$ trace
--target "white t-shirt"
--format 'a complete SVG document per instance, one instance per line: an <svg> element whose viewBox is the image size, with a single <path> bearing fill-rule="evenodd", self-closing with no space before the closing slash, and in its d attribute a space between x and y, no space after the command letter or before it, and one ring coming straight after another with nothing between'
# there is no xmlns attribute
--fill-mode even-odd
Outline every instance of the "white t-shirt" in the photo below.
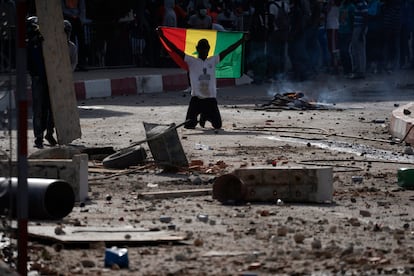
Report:
<svg viewBox="0 0 414 276"><path fill-rule="evenodd" d="M196 96L200 98L216 98L217 93L216 84L216 78L215 74L216 66L219 63L220 59L219 55L209 57L205 60L188 55L185 55L184 61L188 64L189 70L189 74L191 85L191 95Z"/></svg>

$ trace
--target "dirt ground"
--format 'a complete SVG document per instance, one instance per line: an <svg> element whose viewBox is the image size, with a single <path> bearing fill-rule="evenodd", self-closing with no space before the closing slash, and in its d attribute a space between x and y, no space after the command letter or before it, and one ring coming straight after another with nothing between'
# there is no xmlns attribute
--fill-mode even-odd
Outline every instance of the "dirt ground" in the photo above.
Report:
<svg viewBox="0 0 414 276"><path fill-rule="evenodd" d="M175 173L165 171L153 164L152 156L147 144L143 144L148 154L145 166L135 166L126 171L105 170L100 160L89 161L89 200L81 204L77 203L72 212L60 222L30 222L39 225L88 226L132 227L166 231L171 234L185 237L184 241L133 245L115 244L128 249L129 268L104 267L105 243L90 243L79 245L68 245L31 238L29 246L30 275L382 275L414 275L414 192L397 186L397 170L404 167L412 168L414 164L413 156L405 143L393 142L388 130L390 116L393 109L408 102L414 90L396 90L387 98L382 97L384 88L381 84L371 87L372 83L362 83L357 90L347 84L327 95L327 110L257 109L259 105L270 102L275 88L271 86L248 86L220 89L219 100L223 121L223 129L215 133L208 122L205 129L188 130L180 127L177 131L189 163L202 165ZM139 195L144 192L169 191L210 188L217 177L240 168L301 166L306 165L324 165L333 167L333 201L327 204L275 202L248 203L236 205L223 205L210 195L200 196L174 197L163 199L143 199ZM73 142L75 146L94 147L112 146L118 150L146 137L142 122L163 123L182 123L190 96L185 92L176 92L89 100L80 103L82 138ZM316 89L305 94L311 99L320 100L322 94L315 95ZM320 82L312 88L329 85ZM355 181L355 177L362 177L362 182Z"/></svg>

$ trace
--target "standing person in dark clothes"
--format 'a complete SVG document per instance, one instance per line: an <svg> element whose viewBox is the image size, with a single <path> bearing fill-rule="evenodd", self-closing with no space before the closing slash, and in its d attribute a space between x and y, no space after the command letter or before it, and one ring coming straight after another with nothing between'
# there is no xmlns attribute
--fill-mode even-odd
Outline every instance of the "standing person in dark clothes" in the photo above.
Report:
<svg viewBox="0 0 414 276"><path fill-rule="evenodd" d="M268 29L266 25L265 18L265 0L258 0L254 2L254 11L251 22L249 28L250 43L249 54L249 62L253 72L253 83L258 85L262 84L265 78L266 74L267 65L266 52L266 43L268 36Z"/></svg>
<svg viewBox="0 0 414 276"><path fill-rule="evenodd" d="M361 79L365 78L366 70L366 62L367 64L366 55L366 40L367 26L368 8L366 0L354 0L355 9L354 14L353 25L353 29L351 43L352 74L348 77L351 79Z"/></svg>
<svg viewBox="0 0 414 276"><path fill-rule="evenodd" d="M37 17L33 16L26 19L27 30L27 46L28 68L31 78L32 99L33 121L33 128L35 139L35 147L39 148L43 148L43 137L47 140L51 146L55 146L57 143L53 136L54 128L53 116L50 103L49 92L42 48L43 38L39 30L38 21ZM46 135L44 136L44 131L46 131Z"/></svg>
<svg viewBox="0 0 414 276"><path fill-rule="evenodd" d="M183 126L188 129L194 129L198 122L197 118L200 114L200 126L204 127L206 121L210 121L212 125L216 130L222 128L222 119L217 104L216 94L217 95L215 70L217 64L227 56L231 52L244 42L244 37L239 40L215 56L208 57L210 46L207 39L199 39L196 49L198 54L197 58L186 54L167 39L164 35L161 29L157 29L160 38L168 47L182 58L188 64L191 87L191 98L186 117L187 123Z"/></svg>
<svg viewBox="0 0 414 276"><path fill-rule="evenodd" d="M83 25L86 19L86 15L85 0L62 0L62 8L64 19L70 22L72 26L71 39L72 42L76 43L78 49L78 53L79 63L76 69L82 71L86 70L86 51L85 38L84 34Z"/></svg>
<svg viewBox="0 0 414 276"><path fill-rule="evenodd" d="M352 63L350 53L350 45L352 37L353 21L353 15L355 7L352 0L343 0L339 8L339 25L338 34L339 34L338 38L340 54L341 63L344 75L349 76L352 72Z"/></svg>
<svg viewBox="0 0 414 276"><path fill-rule="evenodd" d="M383 24L384 46L384 66L388 73L391 73L396 70L400 68L400 50L402 19L402 0L386 0L384 6Z"/></svg>

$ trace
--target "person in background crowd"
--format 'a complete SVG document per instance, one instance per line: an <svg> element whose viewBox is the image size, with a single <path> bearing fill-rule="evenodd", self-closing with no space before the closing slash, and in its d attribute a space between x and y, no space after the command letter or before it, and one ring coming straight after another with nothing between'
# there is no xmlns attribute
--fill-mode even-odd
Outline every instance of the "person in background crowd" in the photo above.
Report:
<svg viewBox="0 0 414 276"><path fill-rule="evenodd" d="M355 8L353 4L352 0L343 0L339 8L339 21L338 36L338 40L340 55L340 61L342 66L343 74L349 76L352 72L352 65L350 53L350 45L352 37L353 19L354 10Z"/></svg>
<svg viewBox="0 0 414 276"><path fill-rule="evenodd" d="M402 1L400 0L387 0L384 5L384 20L383 24L384 40L384 57L385 69L389 73L391 73L399 68L400 54L401 24L402 26L402 9L401 11Z"/></svg>
<svg viewBox="0 0 414 276"><path fill-rule="evenodd" d="M367 4L365 0L354 0L355 8L354 18L353 23L353 29L351 43L352 74L348 77L351 79L360 79L365 78L366 70L366 40L367 24L368 8Z"/></svg>
<svg viewBox="0 0 414 276"><path fill-rule="evenodd" d="M326 50L326 37L323 43L325 44L320 43L319 36L319 27L321 16L321 8L320 4L318 0L309 0L309 18L306 24L305 31L305 40L307 53L307 57L308 63L306 67L306 78L310 77L317 74L320 61L320 53L322 49Z"/></svg>
<svg viewBox="0 0 414 276"><path fill-rule="evenodd" d="M320 71L327 72L329 71L330 61L330 57L328 47L327 37L326 26L326 21L328 2L324 1L319 1L320 14L319 18L319 22L318 39L320 50L320 54L318 57L319 66L318 69Z"/></svg>
<svg viewBox="0 0 414 276"><path fill-rule="evenodd" d="M212 27L212 19L207 13L207 8L202 4L200 4L197 8L197 9L196 13L189 17L188 24L189 28L198 29L211 29Z"/></svg>
<svg viewBox="0 0 414 276"><path fill-rule="evenodd" d="M230 31L235 30L236 28L236 23L237 19L232 10L232 6L230 5L226 6L225 6L223 10L217 15L217 24L222 25L225 30Z"/></svg>
<svg viewBox="0 0 414 276"><path fill-rule="evenodd" d="M248 62L253 74L253 83L258 85L262 84L266 75L267 62L266 55L266 44L268 33L268 29L265 23L265 0L258 0L254 2L254 12L252 16L251 21L249 28L249 41Z"/></svg>
<svg viewBox="0 0 414 276"><path fill-rule="evenodd" d="M78 55L79 61L78 65L77 70L82 71L86 70L86 49L84 32L83 25L86 20L85 0L62 0L62 8L64 19L69 21L71 23L72 27L71 37L71 41L77 44L78 50Z"/></svg>
<svg viewBox="0 0 414 276"><path fill-rule="evenodd" d="M367 25L368 29L367 34L367 67L371 72L375 74L383 72L383 51L384 47L383 30L383 3L379 0L369 0L367 4L368 4L368 10Z"/></svg>
<svg viewBox="0 0 414 276"><path fill-rule="evenodd" d="M412 57L414 54L414 0L403 0L402 7L402 17L401 40L401 53L400 62L401 68L406 69L410 69L408 68L414 69L414 65Z"/></svg>
<svg viewBox="0 0 414 276"><path fill-rule="evenodd" d="M338 40L339 18L339 10L340 0L329 0L327 8L326 24L327 38L327 44L330 56L330 72L333 74L339 74L339 59Z"/></svg>
<svg viewBox="0 0 414 276"><path fill-rule="evenodd" d="M175 5L175 1L173 0L164 0L164 12L162 25L165 26L173 27L177 27L177 17L174 9Z"/></svg>
<svg viewBox="0 0 414 276"><path fill-rule="evenodd" d="M0 0L0 8L1 12L0 19L0 57L1 55L0 64L0 73L5 72L9 72L10 70L15 68L15 59L16 53L14 45L15 45L15 38L16 34L14 29L16 17L16 7L14 1L10 0Z"/></svg>
<svg viewBox="0 0 414 276"><path fill-rule="evenodd" d="M274 24L271 26L269 26L269 32L267 36L267 40L268 72L268 77L273 80L279 80L283 79L286 67L286 59L287 41L288 41L290 25L289 20L289 7L287 3L283 0L275 0L267 3L269 13L273 19L269 24Z"/></svg>
<svg viewBox="0 0 414 276"><path fill-rule="evenodd" d="M67 39L69 50L70 63L71 63L72 70L73 72L76 68L78 61L78 55L77 46L70 40L71 30L72 32L72 27L71 23L67 20L64 20L64 29Z"/></svg>
<svg viewBox="0 0 414 276"><path fill-rule="evenodd" d="M54 130L54 125L53 116L50 103L49 91L48 87L46 71L43 55L42 44L44 39L40 32L38 24L38 19L36 16L32 16L26 19L27 37L27 62L28 68L31 78L32 99L33 121L33 128L35 139L34 146L40 149L43 148L43 137L49 142L50 146L55 146L57 143L53 136ZM46 136L43 135L46 130Z"/></svg>
<svg viewBox="0 0 414 276"><path fill-rule="evenodd" d="M302 81L307 80L309 73L309 60L307 51L306 46L306 41L305 30L308 25L311 13L309 3L309 1L305 0L294 0L290 3L292 4L291 8L290 17L291 26L290 31L290 38L288 47L288 52L292 67L293 76L292 77L293 80Z"/></svg>

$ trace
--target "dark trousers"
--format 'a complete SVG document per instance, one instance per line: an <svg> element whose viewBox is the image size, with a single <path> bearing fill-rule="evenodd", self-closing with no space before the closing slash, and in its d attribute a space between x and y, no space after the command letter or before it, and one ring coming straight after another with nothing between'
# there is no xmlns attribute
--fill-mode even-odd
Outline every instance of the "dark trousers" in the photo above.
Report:
<svg viewBox="0 0 414 276"><path fill-rule="evenodd" d="M220 113L217 104L216 98L205 98L203 99L193 96L190 101L189 106L187 111L186 120L191 120L185 124L184 128L194 128L198 122L197 118L200 114L200 121L210 121L212 125L215 129L220 129L222 126L222 121Z"/></svg>
<svg viewBox="0 0 414 276"><path fill-rule="evenodd" d="M45 129L49 135L53 134L54 130L53 114L51 108L49 95L47 81L37 76L32 76L32 99L33 121L33 129L35 138L43 139Z"/></svg>

